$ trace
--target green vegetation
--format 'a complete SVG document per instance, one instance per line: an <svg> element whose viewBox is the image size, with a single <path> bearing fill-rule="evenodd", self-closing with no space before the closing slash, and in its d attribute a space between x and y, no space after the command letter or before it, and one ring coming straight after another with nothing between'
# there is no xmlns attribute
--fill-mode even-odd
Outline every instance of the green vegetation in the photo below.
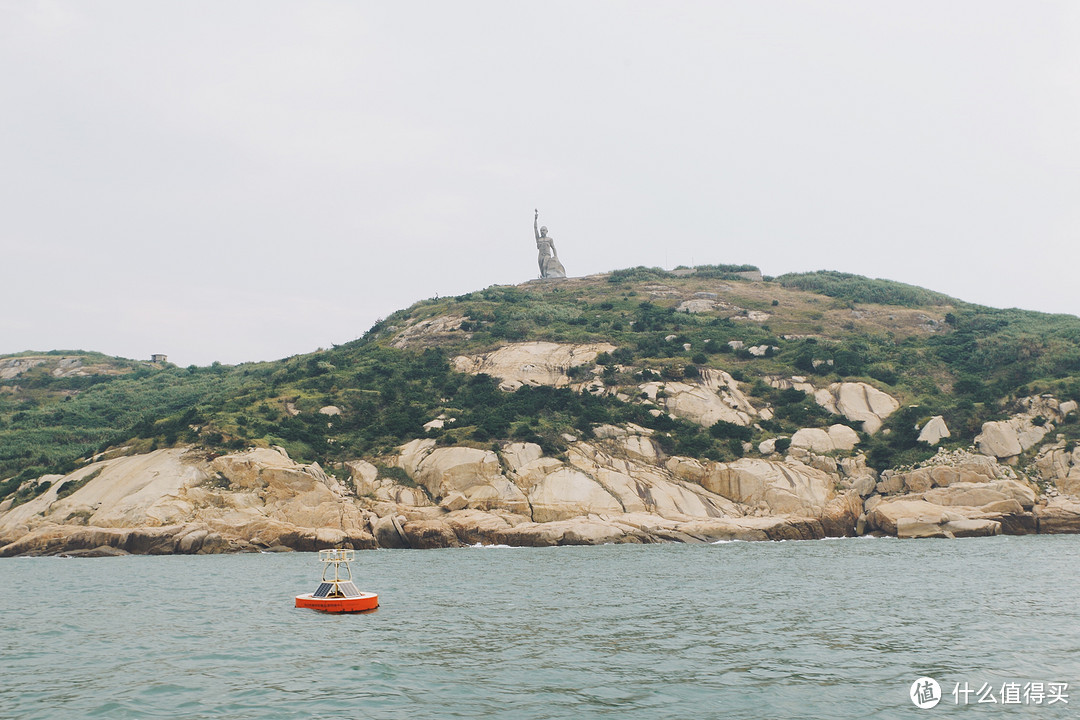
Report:
<svg viewBox="0 0 1080 720"><path fill-rule="evenodd" d="M819 387L846 379L870 383L899 399L902 409L887 420L885 433L862 437L871 464L879 468L919 461L930 451L914 441L913 427L941 413L953 432L951 447L969 444L984 422L1004 416L1011 398L1046 392L1063 399L1080 399L1080 318L974 306L910 285L831 272L786 275L769 282L748 282L734 273L757 270L753 266L719 265L672 271L641 267L613 272L606 277L494 287L456 297L424 300L377 323L360 341L274 362L199 368L162 367L85 352L23 353L0 361L41 362L0 383L0 496L23 501L49 488L23 482L46 473L69 473L100 453L140 452L183 444L201 446L209 455L254 446L282 445L297 460L331 465L361 456L376 459L415 437L486 448L509 439L536 442L554 456L566 450L565 436L589 437L598 424L632 422L651 429L666 452L706 458L732 460L774 436L780 449L799 427L824 427L840 421L799 390L774 388L774 379L802 375ZM605 394L578 393L567 388L524 387L514 393L500 392L496 378L455 373L451 360L458 355L486 352L511 342L539 340L570 343L605 342L615 346L592 364L566 369L573 383L597 380ZM639 400L641 382L692 380L721 369L737 380L754 405L773 408L773 418L754 429L720 421L708 429L653 412ZM423 321L446 316L461 318L460 328L411 336L401 349L401 332ZM440 430L426 430L423 425L440 414L456 420ZM57 364L77 359L86 373L64 375ZM709 307L691 312L682 302L696 297ZM1080 424L1062 427L1071 441L1080 440ZM59 488L62 496L76 491L77 482ZM341 411L334 416L318 412L331 404Z"/></svg>
<svg viewBox="0 0 1080 720"><path fill-rule="evenodd" d="M922 288L884 279L872 279L856 275L831 271L819 271L811 273L793 273L777 277L775 281L785 287L794 288L859 303L870 303L911 307L950 305L959 304L957 301L943 294L927 290Z"/></svg>

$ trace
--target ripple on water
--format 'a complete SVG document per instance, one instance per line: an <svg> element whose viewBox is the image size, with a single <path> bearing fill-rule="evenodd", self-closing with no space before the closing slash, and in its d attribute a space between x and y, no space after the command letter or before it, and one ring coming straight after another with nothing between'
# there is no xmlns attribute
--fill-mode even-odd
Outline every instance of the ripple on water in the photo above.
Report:
<svg viewBox="0 0 1080 720"><path fill-rule="evenodd" d="M0 561L0 599L5 629L0 638L6 670L0 688L0 717L211 718L620 717L907 717L909 682L925 673L943 682L1080 681L1080 580L1069 571L1080 542L1070 535L957 541L845 541L563 548L469 548L441 551L375 551L358 555L358 585L379 592L382 607L371 615L335 616L294 609L291 598L315 584L320 567L312 554L86 559L39 558ZM25 589L49 602L25 603ZM1038 717L1056 717L1057 708L1041 708Z"/></svg>

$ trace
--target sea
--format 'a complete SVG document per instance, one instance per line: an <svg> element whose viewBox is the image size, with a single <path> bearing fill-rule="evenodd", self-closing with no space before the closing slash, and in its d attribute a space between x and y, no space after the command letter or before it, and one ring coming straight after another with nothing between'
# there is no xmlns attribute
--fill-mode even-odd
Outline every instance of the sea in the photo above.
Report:
<svg viewBox="0 0 1080 720"><path fill-rule="evenodd" d="M322 571L316 553L98 558L17 558L0 560L0 718L21 720L89 718L340 719L381 718L615 718L903 718L941 716L1050 718L1076 716L1080 708L1080 536L1003 536L952 540L842 539L806 541L533 548L481 547L421 551L381 550L358 552L352 569L359 589L380 594L380 609L367 614L330 615L294 607L294 595L314 591Z"/></svg>

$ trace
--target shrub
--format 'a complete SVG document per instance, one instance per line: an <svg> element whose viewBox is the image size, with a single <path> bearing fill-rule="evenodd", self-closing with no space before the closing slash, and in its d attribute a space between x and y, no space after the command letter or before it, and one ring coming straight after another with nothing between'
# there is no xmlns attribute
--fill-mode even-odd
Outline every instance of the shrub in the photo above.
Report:
<svg viewBox="0 0 1080 720"><path fill-rule="evenodd" d="M719 420L708 429L712 436L719 439L729 438L741 441L749 441L752 436L752 428L721 420Z"/></svg>

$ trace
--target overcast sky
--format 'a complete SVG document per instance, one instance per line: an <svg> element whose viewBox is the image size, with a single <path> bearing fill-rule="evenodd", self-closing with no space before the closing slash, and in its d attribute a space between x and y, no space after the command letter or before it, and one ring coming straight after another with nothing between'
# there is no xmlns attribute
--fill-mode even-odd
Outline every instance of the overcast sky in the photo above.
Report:
<svg viewBox="0 0 1080 720"><path fill-rule="evenodd" d="M377 320L417 300L528 280L537 274L531 215L538 207L570 276L640 265L753 263L767 274L832 269L912 283L988 305L1080 314L1080 2L1070 1L738 2L480 2L166 1L0 2L0 352L79 348L140 359L160 351L181 365L273 359L355 339Z"/></svg>

